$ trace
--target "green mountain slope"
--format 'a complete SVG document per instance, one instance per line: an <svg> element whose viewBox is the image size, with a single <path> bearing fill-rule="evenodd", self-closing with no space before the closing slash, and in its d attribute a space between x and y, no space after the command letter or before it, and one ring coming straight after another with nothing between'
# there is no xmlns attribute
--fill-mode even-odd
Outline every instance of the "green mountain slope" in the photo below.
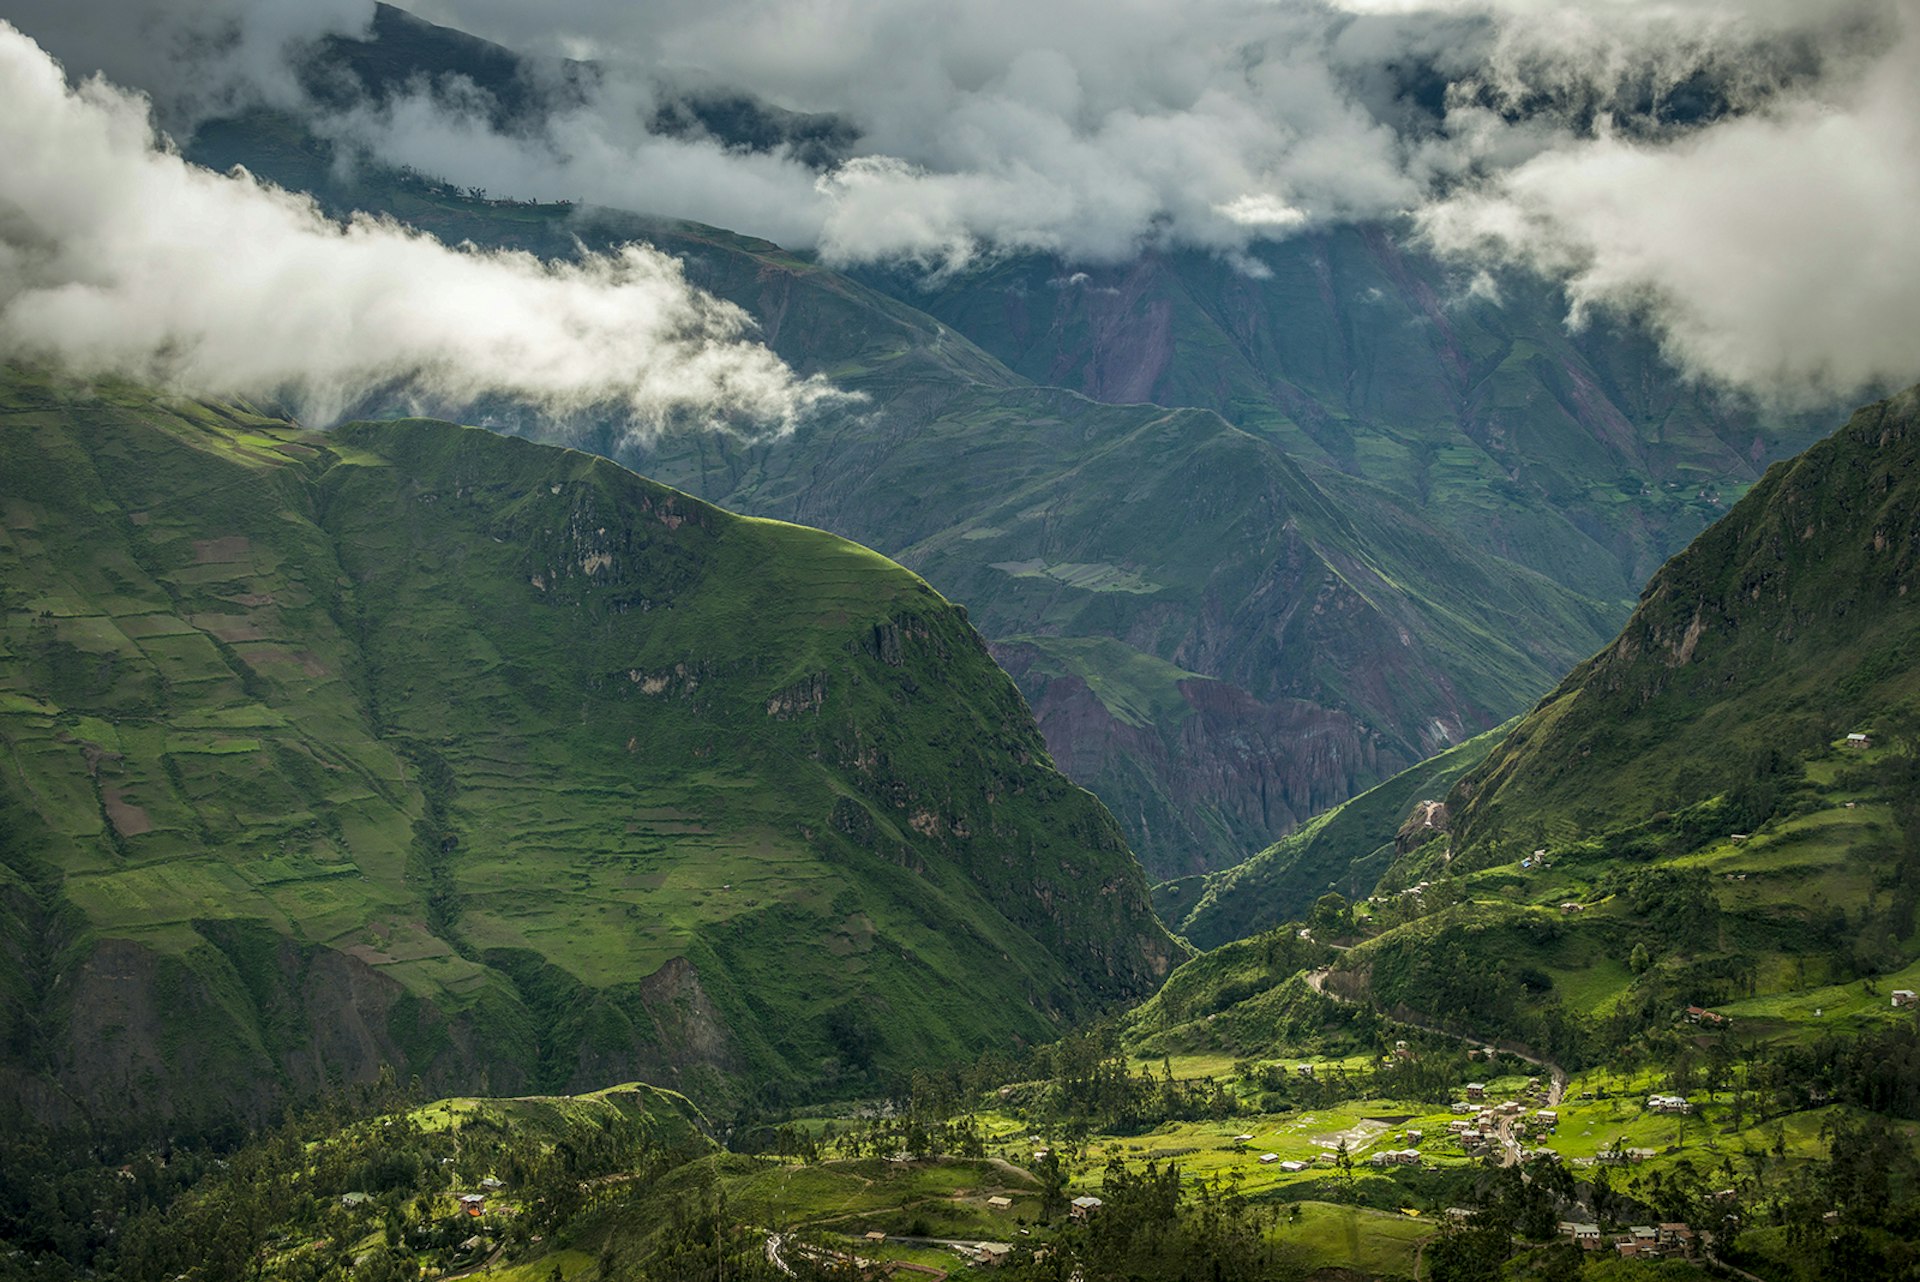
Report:
<svg viewBox="0 0 1920 1282"><path fill-rule="evenodd" d="M1912 391L1861 411L1838 433L1769 473L1746 500L1652 578L1631 621L1613 644L1571 673L1462 786L1455 829L1459 856L1474 864L1499 857L1532 836L1559 841L1694 802L1781 772L1851 731L1901 730L1920 699L1920 580L1920 397Z"/></svg>
<svg viewBox="0 0 1920 1282"><path fill-rule="evenodd" d="M1444 798L1458 779L1481 764L1511 728L1511 722L1438 754L1326 812L1243 863L1209 875L1185 893L1185 904L1161 904L1162 915L1196 946L1211 949L1289 921L1304 919L1317 899L1331 890L1349 898L1365 897L1395 858L1397 846L1420 842L1435 817L1424 811L1411 832L1402 829L1420 803Z"/></svg>
<svg viewBox="0 0 1920 1282"><path fill-rule="evenodd" d="M922 581L873 553L810 529L734 517L593 457L439 423L361 423L322 436L236 409L165 405L132 388L84 393L16 372L4 380L0 815L5 817L0 962L7 1095L37 1110L209 1116L389 1061L432 1082L540 1089L650 1075L725 1101L741 1085L848 1080L1053 1033L1063 1021L1151 989L1175 958L1118 829L1095 800L1054 772L1026 708L962 616Z"/></svg>
<svg viewBox="0 0 1920 1282"><path fill-rule="evenodd" d="M1573 1067L1671 1045L1687 1006L1714 1011L1690 1019L1710 1030L1730 1018L1743 1038L1813 1040L1910 1018L1887 994L1920 983L1920 682L1913 661L1920 628L1920 390L1859 411L1841 431L1768 474L1736 508L1655 576L1628 628L1521 721L1448 793L1449 829L1403 851L1378 884L1315 983L1341 999L1463 1034L1509 1039ZM1234 1002L1280 1002L1290 973L1275 971ZM1183 976L1184 987L1205 986L1206 972ZM1390 810L1374 835L1391 839ZM1229 956L1212 969L1236 975Z"/></svg>
<svg viewBox="0 0 1920 1282"><path fill-rule="evenodd" d="M1667 1002L1715 1005L1753 1032L1840 1030L1894 1015L1885 993L1920 979L1920 684L1914 663L1920 623L1913 590L1920 567L1920 394L1913 390L1857 412L1843 429L1790 462L1775 466L1738 507L1656 575L1617 642L1575 670L1454 792L1450 861L1468 888L1505 885L1501 898L1527 905L1492 917L1460 913L1421 946L1409 938L1351 962L1380 991L1405 995L1433 985L1415 957L1504 955L1507 973L1527 970L1550 985L1528 1002L1508 999L1502 1021L1517 1029L1587 1030L1649 1018ZM1513 859L1526 847L1550 851L1550 871L1515 878ZM1542 927L1555 899L1586 905L1559 929ZM1472 985L1455 985L1453 1001L1473 1004Z"/></svg>
<svg viewBox="0 0 1920 1282"><path fill-rule="evenodd" d="M1475 546L1597 595L1630 592L1760 475L1766 463L1813 442L1831 419L1765 413L1678 376L1645 333L1604 322L1567 332L1564 299L1542 282L1516 274L1491 289L1421 251L1406 227L1372 225L1328 228L1252 249L1238 266L1195 252L1147 253L1126 264L1100 267L1021 257L930 285L912 275L869 273L862 277L946 322L1022 374L1108 402L1204 407L1279 445L1310 468L1364 479L1388 491Z"/></svg>
<svg viewBox="0 0 1920 1282"><path fill-rule="evenodd" d="M808 425L790 438L749 446L704 434L635 445L603 433L580 442L727 507L828 528L897 557L968 608L1033 705L1056 761L1110 805L1145 864L1164 875L1226 864L1345 797L1510 714L1604 638L1625 601L1596 600L1465 544L1378 487L1337 477L1311 478L1278 447L1207 412L1104 405L1076 394L1030 385L945 325L864 285L752 238L612 212L480 203L430 183L374 174L360 188L339 187L326 152L284 118L256 116L206 127L195 147L208 163L247 165L341 205L372 204L444 236L556 254L641 236L683 257L690 279L748 308L783 359L866 396L856 412ZM1137 684L1145 672L1160 693L1119 710L1090 691Z"/></svg>

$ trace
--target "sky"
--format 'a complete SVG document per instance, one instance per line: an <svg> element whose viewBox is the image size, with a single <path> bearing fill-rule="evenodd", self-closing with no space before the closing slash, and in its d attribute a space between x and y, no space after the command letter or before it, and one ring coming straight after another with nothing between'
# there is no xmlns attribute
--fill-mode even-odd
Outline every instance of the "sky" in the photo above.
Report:
<svg viewBox="0 0 1920 1282"><path fill-rule="evenodd" d="M1257 272L1251 248L1340 222L1386 220L1465 266L1528 270L1567 283L1572 326L1607 308L1640 316L1686 372L1761 396L1811 403L1920 378L1920 129L1920 0L1602 0L1576 5L1530 0L853 0L551 0L419 0L412 11L545 59L593 60L589 89L536 120L503 127L481 99L428 86L325 116L322 128L382 157L503 195L572 198L707 222L816 252L829 264L907 263L937 279L1009 254L1048 253L1069 263L1111 262L1170 245L1210 252ZM0 12L69 66L145 90L170 131L251 101L311 109L294 67L322 34L364 34L374 15L369 0L0 0ZM643 290L712 351L751 364L713 384L772 422L789 423L822 395L758 357L739 318L687 288L668 265L639 252L565 281L528 263L466 262L515 287L582 299ZM786 111L831 115L851 141L828 161L794 149L751 150L657 127L660 110L693 87L739 92ZM394 251L418 241L356 229Z"/></svg>

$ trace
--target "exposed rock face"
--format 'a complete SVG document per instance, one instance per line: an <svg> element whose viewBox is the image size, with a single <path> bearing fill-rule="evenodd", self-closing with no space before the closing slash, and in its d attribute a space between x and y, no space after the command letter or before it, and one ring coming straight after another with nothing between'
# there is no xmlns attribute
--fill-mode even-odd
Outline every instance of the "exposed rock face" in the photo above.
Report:
<svg viewBox="0 0 1920 1282"><path fill-rule="evenodd" d="M1377 780L1410 764L1411 755L1384 742L1350 714L1294 698L1265 703L1229 682L1191 678L1178 684L1187 715L1147 725L1131 724L1115 716L1080 677L1046 675L1035 670L1033 648L1016 643L994 646L994 653L1022 687L1058 767L1107 801L1135 847L1163 879L1229 864Z"/></svg>
<svg viewBox="0 0 1920 1282"><path fill-rule="evenodd" d="M1411 851L1445 830L1449 816L1448 808L1444 802L1433 800L1419 801L1396 832L1395 849L1402 854Z"/></svg>

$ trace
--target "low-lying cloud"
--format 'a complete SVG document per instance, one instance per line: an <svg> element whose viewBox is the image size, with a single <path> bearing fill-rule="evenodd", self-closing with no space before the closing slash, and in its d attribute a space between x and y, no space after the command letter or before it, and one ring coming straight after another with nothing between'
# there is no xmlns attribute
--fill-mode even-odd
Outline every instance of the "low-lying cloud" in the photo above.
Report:
<svg viewBox="0 0 1920 1282"><path fill-rule="evenodd" d="M1819 396L1920 374L1909 347L1920 264L1902 217L1920 180L1913 144L1916 0L1599 0L1044 0L822 0L770 8L758 0L552 0L417 0L414 11L538 57L594 59L598 69L537 117L504 120L478 95L422 84L324 116L324 131L384 159L506 196L569 198L710 223L815 251L830 265L907 262L940 276L1010 253L1054 254L1070 267L1172 246L1208 250L1256 270L1249 247L1341 222L1415 218L1435 246L1473 268L1513 262L1570 281L1576 325L1596 305L1644 311L1689 371L1774 395ZM362 36L374 21L370 0L334 0L299 10L294 0L215 0L221 32L195 60L148 57L140 82L189 115L208 98L207 82L236 81L212 99L290 102L290 77L259 65L296 63L322 33ZM662 127L663 111L694 85L751 96L775 109L829 116L846 127L835 154ZM134 63L164 41L95 51L72 13L145 14L143 29L162 29L185 0L11 0L64 34L85 64Z"/></svg>
<svg viewBox="0 0 1920 1282"><path fill-rule="evenodd" d="M1653 323L1677 364L1716 380L1790 401L1809 401L1910 380L1920 373L1920 116L1920 23L1909 5L1897 37L1846 79L1822 83L1678 140L1654 142L1610 134L1549 149L1477 187L1432 203L1420 215L1423 231L1442 250L1467 258L1503 257L1566 282L1576 326L1596 307L1641 314Z"/></svg>
<svg viewBox="0 0 1920 1282"><path fill-rule="evenodd" d="M372 397L407 396L447 411L488 398L530 404L559 418L588 413L643 432L687 421L750 430L783 430L837 393L820 380L802 380L751 336L746 314L688 285L676 261L644 245L568 263L543 263L529 255L462 251L390 222L360 217L346 226L327 220L307 198L188 164L156 139L145 100L96 79L71 87L57 64L28 37L0 22L0 341L0 355L56 361L83 374L121 373L193 395L273 395L323 423Z"/></svg>

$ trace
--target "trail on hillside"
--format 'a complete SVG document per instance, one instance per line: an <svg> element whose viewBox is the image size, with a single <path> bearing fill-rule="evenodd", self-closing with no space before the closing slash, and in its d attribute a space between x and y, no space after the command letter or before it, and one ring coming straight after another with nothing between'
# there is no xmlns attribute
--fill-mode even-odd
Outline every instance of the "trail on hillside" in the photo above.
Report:
<svg viewBox="0 0 1920 1282"><path fill-rule="evenodd" d="M1467 1035L1416 1020L1393 1016L1396 1022L1440 1036L1461 1040L1475 1041L1514 1056L1549 1072L1549 1087L1546 1107L1556 1107L1562 1098L1568 1078L1566 1070L1556 1063L1535 1054L1529 1049L1515 1043ZM1323 967L1303 974L1305 981L1317 994L1337 1002L1350 1005L1358 1004L1328 989L1325 983L1332 967Z"/></svg>

